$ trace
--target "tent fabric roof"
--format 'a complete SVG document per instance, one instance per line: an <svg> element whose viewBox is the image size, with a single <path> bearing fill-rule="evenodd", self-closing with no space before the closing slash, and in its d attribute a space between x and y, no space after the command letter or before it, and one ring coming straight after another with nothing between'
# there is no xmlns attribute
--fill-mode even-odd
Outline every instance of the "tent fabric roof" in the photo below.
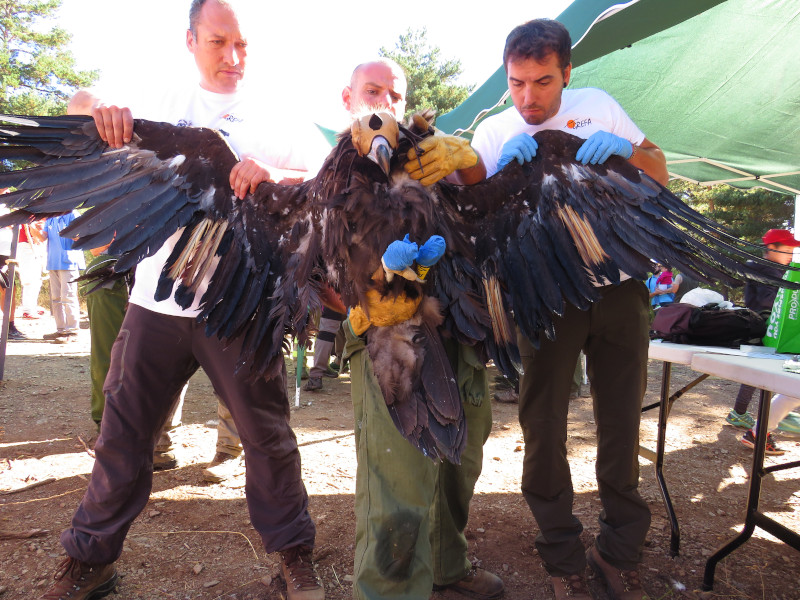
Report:
<svg viewBox="0 0 800 600"><path fill-rule="evenodd" d="M800 195L800 70L791 58L800 55L800 4L795 0L729 0L693 18L623 49L592 61L573 71L571 87L601 87L615 97L649 138L665 150L671 175L704 184L727 183L742 187L756 186Z"/></svg>
<svg viewBox="0 0 800 600"><path fill-rule="evenodd" d="M800 71L791 59L800 54L800 4L795 0L641 0L620 4L595 0L576 0L558 17L578 42L573 49L573 69L570 87L600 87L615 97L649 138L665 151L671 175L704 184L727 183L741 187L757 186L800 195ZM437 126L449 132L474 129L474 116L496 105L508 89L502 67L461 106L438 119Z"/></svg>
<svg viewBox="0 0 800 600"><path fill-rule="evenodd" d="M576 0L555 18L566 26L573 41L572 63L574 68L610 52L617 50L693 16L721 2L722 0L635 0L621 3L610 0ZM507 86L505 70L502 66L464 102L452 111L437 118L437 127L449 133L465 134L470 138L475 125L482 119L511 105L505 101ZM503 49L498 47L495 51L500 58Z"/></svg>

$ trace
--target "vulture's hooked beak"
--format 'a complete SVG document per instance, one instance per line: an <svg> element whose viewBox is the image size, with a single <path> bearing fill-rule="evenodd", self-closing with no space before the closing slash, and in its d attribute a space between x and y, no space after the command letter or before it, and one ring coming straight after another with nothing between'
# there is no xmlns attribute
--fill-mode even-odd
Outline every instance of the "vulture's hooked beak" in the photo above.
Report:
<svg viewBox="0 0 800 600"><path fill-rule="evenodd" d="M376 136L372 142L370 151L367 155L368 158L372 160L380 166L384 173L388 176L390 167L390 161L392 156L393 150L388 140L382 136Z"/></svg>
<svg viewBox="0 0 800 600"><path fill-rule="evenodd" d="M399 130L396 120L389 112L372 112L355 119L351 125L352 141L359 155L368 158L380 166L386 175L389 175L390 162L393 152L398 147Z"/></svg>

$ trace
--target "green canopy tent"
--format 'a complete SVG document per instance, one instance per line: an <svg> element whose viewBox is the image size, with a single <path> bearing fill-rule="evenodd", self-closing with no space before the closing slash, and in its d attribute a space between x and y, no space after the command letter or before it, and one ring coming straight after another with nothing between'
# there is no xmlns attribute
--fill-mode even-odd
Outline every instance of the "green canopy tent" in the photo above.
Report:
<svg viewBox="0 0 800 600"><path fill-rule="evenodd" d="M613 6L611 2L576 0L557 18L568 26L574 41L571 87L600 87L616 98L651 140L664 149L671 175L704 184L727 183L741 187L759 186L796 195L800 193L800 74L790 59L800 47L800 5L794 0L735 0L702 2L698 0L641 0ZM502 67L462 105L437 120L437 126L446 131L470 134L481 111L501 111L507 86Z"/></svg>

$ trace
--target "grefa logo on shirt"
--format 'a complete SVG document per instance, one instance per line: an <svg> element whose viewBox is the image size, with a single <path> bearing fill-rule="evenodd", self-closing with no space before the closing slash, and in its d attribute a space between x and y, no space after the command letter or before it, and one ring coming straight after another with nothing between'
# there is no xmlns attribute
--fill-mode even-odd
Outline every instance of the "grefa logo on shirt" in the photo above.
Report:
<svg viewBox="0 0 800 600"><path fill-rule="evenodd" d="M579 120L572 119L568 120L566 124L567 128L572 129L577 129L591 124L591 118L586 118L584 119L577 119Z"/></svg>
<svg viewBox="0 0 800 600"><path fill-rule="evenodd" d="M230 113L228 113L220 117L224 120L228 122L234 123L243 121L243 119L236 116Z"/></svg>

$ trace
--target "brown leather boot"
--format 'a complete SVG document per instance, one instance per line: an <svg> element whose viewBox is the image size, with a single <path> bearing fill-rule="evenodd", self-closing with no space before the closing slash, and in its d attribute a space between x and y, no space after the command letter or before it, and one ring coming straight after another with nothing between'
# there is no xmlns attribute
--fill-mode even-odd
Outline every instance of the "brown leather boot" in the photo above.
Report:
<svg viewBox="0 0 800 600"><path fill-rule="evenodd" d="M572 574L574 575L559 577L551 576L551 582L556 600L592 600L592 596L589 594L587 583L583 575L579 574Z"/></svg>
<svg viewBox="0 0 800 600"><path fill-rule="evenodd" d="M54 577L56 583L41 596L39 600L99 600L114 591L118 582L118 577L113 564L91 566L68 556L60 565Z"/></svg>
<svg viewBox="0 0 800 600"><path fill-rule="evenodd" d="M638 570L625 570L616 568L603 559L594 545L587 552L587 560L590 567L606 586L607 592L611 600L642 600L643 592Z"/></svg>
<svg viewBox="0 0 800 600"><path fill-rule="evenodd" d="M315 571L312 559L312 548L308 546L297 546L281 552L282 560L282 572L287 588L287 600L324 600L325 595L323 587Z"/></svg>
<svg viewBox="0 0 800 600"><path fill-rule="evenodd" d="M445 589L452 590L460 594L481 600L493 600L502 596L504 591L504 583L498 576L486 570L474 566L467 575L461 579L451 584L445 585L433 585L434 591Z"/></svg>

